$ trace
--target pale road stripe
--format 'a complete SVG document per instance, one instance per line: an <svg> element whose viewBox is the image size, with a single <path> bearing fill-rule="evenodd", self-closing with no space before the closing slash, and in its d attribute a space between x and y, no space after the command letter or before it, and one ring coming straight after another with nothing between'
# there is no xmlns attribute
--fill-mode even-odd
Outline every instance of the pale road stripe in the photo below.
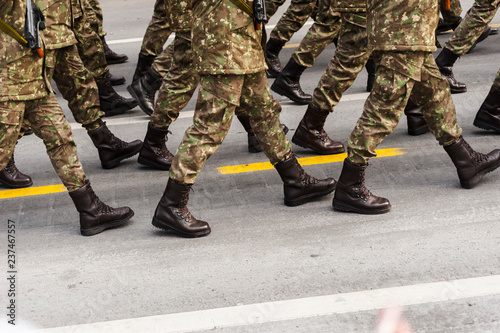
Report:
<svg viewBox="0 0 500 333"><path fill-rule="evenodd" d="M119 333L154 332L170 333L177 332L192 332L217 328L242 326L312 317L380 309L397 305L403 306L450 301L467 298L494 295L500 295L500 275L488 276L440 282L420 284L348 293L253 304L178 313L94 323L38 330L38 332L51 333L79 332L106 333L115 332Z"/></svg>
<svg viewBox="0 0 500 333"><path fill-rule="evenodd" d="M150 117L146 115L142 116L130 117L125 118L113 117L104 119L108 125L125 125L141 123L146 123L150 121ZM364 100L368 97L369 93L357 93L359 94L342 95L342 101L349 101ZM182 111L179 115L179 119L189 118L193 118L194 114L194 109L189 111ZM83 128L80 123L72 122L70 123L72 130L81 129ZM289 108L296 108L298 105L282 105L282 110L285 110Z"/></svg>

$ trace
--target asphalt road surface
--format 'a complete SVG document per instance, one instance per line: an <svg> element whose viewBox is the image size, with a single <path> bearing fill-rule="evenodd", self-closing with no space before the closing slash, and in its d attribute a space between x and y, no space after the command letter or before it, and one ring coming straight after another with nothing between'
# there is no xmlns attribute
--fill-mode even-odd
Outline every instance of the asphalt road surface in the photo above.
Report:
<svg viewBox="0 0 500 333"><path fill-rule="evenodd" d="M406 118L380 146L380 157L372 160L366 174L367 186L376 195L387 197L393 206L390 214L367 216L333 211L331 195L296 208L284 206L282 183L276 171L254 164L268 161L264 154L248 154L246 133L236 121L223 144L205 166L190 194L189 208L195 217L209 222L213 233L201 239L184 239L154 228L150 221L166 184L169 173L141 167L133 157L112 170L102 170L96 151L84 129L73 120L65 100L57 96L72 126L80 160L99 198L113 206L128 205L136 212L129 225L88 238L79 234L78 215L68 194L46 186L60 185L41 141L33 135L21 139L16 149L16 166L34 179L34 187L47 194L32 195L0 189L1 241L4 275L1 281L2 333L14 327L8 323L14 302L16 329L21 326L57 332L374 332L380 309L398 305L415 332L500 332L500 170L487 175L474 190L461 189L454 165L430 133L415 137L407 136ZM456 78L468 85L468 93L453 95L458 119L466 139L478 151L487 152L500 147L500 135L475 128L472 123L478 109L487 94L500 65L500 34L482 41L474 51L458 60L454 68ZM102 0L107 40L113 50L129 55L128 63L110 66L112 73L124 75L130 85L143 35L152 14L153 0ZM363 70L324 125L331 137L345 144L364 106L367 73ZM144 139L148 118L138 107L124 115L107 119L108 127L123 140ZM319 178L339 177L344 156L321 158L307 150L293 146L306 171ZM301 83L305 91L312 92L335 50L332 44L304 74ZM174 153L187 127L193 122L194 98L171 127L168 146ZM290 129L290 140L306 108L276 95L283 108L281 119ZM279 56L284 64L309 28L310 21L293 38ZM7 227L15 228L15 266L9 268ZM235 173L227 173L228 167L249 165ZM269 31L276 23L285 5L268 25ZM116 87L119 93L129 97L125 85ZM470 8L472 1L461 1L464 9ZM500 13L491 24L500 27ZM443 44L450 34L438 36Z"/></svg>

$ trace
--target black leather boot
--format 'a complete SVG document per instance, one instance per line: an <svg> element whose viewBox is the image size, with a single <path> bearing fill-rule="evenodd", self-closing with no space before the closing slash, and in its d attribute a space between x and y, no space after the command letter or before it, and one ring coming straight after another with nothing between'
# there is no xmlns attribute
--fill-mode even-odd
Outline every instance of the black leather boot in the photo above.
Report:
<svg viewBox="0 0 500 333"><path fill-rule="evenodd" d="M435 60L443 78L444 78L449 82L451 93L463 93L467 91L467 88L465 84L457 81L454 76L452 69L454 64L459 57L445 47L444 47L440 53Z"/></svg>
<svg viewBox="0 0 500 333"><path fill-rule="evenodd" d="M319 180L307 174L298 162L295 156L292 157L282 162L276 164L275 167L279 174L284 184L284 202L286 206L296 206L301 205L316 198L324 196L334 191L336 186L336 181L332 178L328 178L323 180Z"/></svg>
<svg viewBox="0 0 500 333"><path fill-rule="evenodd" d="M115 64L123 63L127 61L128 60L128 56L124 54L118 54L109 48L104 36L101 38L104 50L106 61L108 65Z"/></svg>
<svg viewBox="0 0 500 333"><path fill-rule="evenodd" d="M135 140L131 142L125 142L116 137L107 127L104 121L101 126L94 130L88 131L88 133L98 151L101 164L104 169L110 169L115 167L123 160L132 157L140 151L142 144L141 140Z"/></svg>
<svg viewBox="0 0 500 333"><path fill-rule="evenodd" d="M438 26L436 29L436 35L438 35L442 34L447 31L452 30L454 31L459 25L461 23L462 19L461 16L457 21L451 24L445 24L443 19L441 18L439 18Z"/></svg>
<svg viewBox="0 0 500 333"><path fill-rule="evenodd" d="M473 123L475 126L487 130L493 130L500 134L500 90L494 86L492 86L487 97L485 99L476 115L475 119Z"/></svg>
<svg viewBox="0 0 500 333"><path fill-rule="evenodd" d="M285 44L281 41L276 39L270 38L266 44L266 50L265 50L268 61L268 67L267 74L269 78L277 78L283 69L279 58L279 54Z"/></svg>
<svg viewBox="0 0 500 333"><path fill-rule="evenodd" d="M458 174L460 181L462 187L468 189L472 188L482 179L485 174L494 170L500 166L500 150L496 149L487 154L479 153L473 150L467 142L460 136L460 140L451 145L443 147L452 160L457 169Z"/></svg>
<svg viewBox="0 0 500 333"><path fill-rule="evenodd" d="M81 234L85 236L91 236L99 233L107 229L113 228L124 225L135 213L128 207L113 208L103 203L94 192L88 180L87 179L85 185L76 191L69 192L69 194L80 216L80 226Z"/></svg>
<svg viewBox="0 0 500 333"><path fill-rule="evenodd" d="M100 82L96 82L98 87L100 104L100 109L104 112L106 117L109 117L124 113L127 111L132 109L137 106L137 102L133 99L123 97L117 94L112 86L108 76Z"/></svg>
<svg viewBox="0 0 500 333"><path fill-rule="evenodd" d="M155 227L170 231L182 237L201 237L210 234L211 230L208 223L194 218L188 209L187 205L189 198L189 192L192 185L187 185L179 184L169 178L165 191L156 209L152 222Z"/></svg>
<svg viewBox="0 0 500 333"><path fill-rule="evenodd" d="M375 81L375 75L376 65L374 60L370 57L365 65L365 67L367 71L368 74L366 91L369 92L371 92L373 85Z"/></svg>
<svg viewBox="0 0 500 333"><path fill-rule="evenodd" d="M360 213L361 214L381 214L389 212L391 208L391 205L388 199L373 195L365 186L365 170L368 165L357 166L351 163L346 159L344 162L342 172L338 182L333 201L333 208L340 211Z"/></svg>
<svg viewBox="0 0 500 333"><path fill-rule="evenodd" d="M415 104L410 100L409 100L405 108L404 112L407 117L408 133L409 135L416 136L421 135L427 132L429 132L429 128L427 124L421 111L421 107L420 107Z"/></svg>
<svg viewBox="0 0 500 333"><path fill-rule="evenodd" d="M12 188L12 189L29 187L33 185L31 177L27 175L20 172L17 168L15 164L14 157L14 153L13 153L8 163L4 169L0 171L0 184L8 188Z"/></svg>
<svg viewBox="0 0 500 333"><path fill-rule="evenodd" d="M271 87L272 90L279 94L287 97L296 103L296 104L303 105L310 103L312 99L311 95L304 93L300 85L300 78L302 74L307 67L299 65L292 57L276 80Z"/></svg>
<svg viewBox="0 0 500 333"><path fill-rule="evenodd" d="M149 123L147 131L138 159L138 163L155 169L164 170L169 170L173 160L174 155L170 152L166 146L166 142L168 139L169 130L156 128Z"/></svg>
<svg viewBox="0 0 500 333"><path fill-rule="evenodd" d="M162 82L162 76L150 67L142 77L135 81L130 85L127 88L128 91L138 104L140 107L146 114L150 115L154 112L155 98L156 93L161 86Z"/></svg>
<svg viewBox="0 0 500 333"><path fill-rule="evenodd" d="M262 152L262 149L251 127L250 122L250 118L247 114L243 114L241 115L237 115L237 117L247 133L248 141L248 151L251 153L257 153Z"/></svg>
<svg viewBox="0 0 500 333"><path fill-rule="evenodd" d="M124 84L126 81L125 77L121 75L113 75L111 73L109 78L112 86L116 86Z"/></svg>
<svg viewBox="0 0 500 333"><path fill-rule="evenodd" d="M325 112L315 108L309 104L305 114L299 124L291 141L301 147L311 149L320 154L337 154L345 151L343 144L340 142L335 141L329 138L328 134L324 131L324 125L329 112Z"/></svg>
<svg viewBox="0 0 500 333"><path fill-rule="evenodd" d="M143 76L149 69L153 63L156 58L156 56L139 54L138 59L137 65L134 73L132 82L136 81L137 80Z"/></svg>

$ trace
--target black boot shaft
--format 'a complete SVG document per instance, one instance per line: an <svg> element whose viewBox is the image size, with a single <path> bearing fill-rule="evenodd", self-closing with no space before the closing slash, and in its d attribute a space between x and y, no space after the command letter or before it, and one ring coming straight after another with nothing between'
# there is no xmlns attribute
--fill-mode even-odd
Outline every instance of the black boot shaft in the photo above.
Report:
<svg viewBox="0 0 500 333"><path fill-rule="evenodd" d="M477 127L487 130L492 130L500 134L500 89L494 86L492 86L486 98L483 102L480 108L477 113L473 124Z"/></svg>
<svg viewBox="0 0 500 333"><path fill-rule="evenodd" d="M160 129L153 126L149 122L147 132L141 149L139 155L138 162L143 165L160 170L169 170L173 160L174 155L169 151L166 145L166 141L168 140L168 135L170 132L168 128Z"/></svg>
<svg viewBox="0 0 500 333"><path fill-rule="evenodd" d="M142 77L149 69L153 63L156 58L156 55L145 55L139 54L136 69L133 76L133 82Z"/></svg>

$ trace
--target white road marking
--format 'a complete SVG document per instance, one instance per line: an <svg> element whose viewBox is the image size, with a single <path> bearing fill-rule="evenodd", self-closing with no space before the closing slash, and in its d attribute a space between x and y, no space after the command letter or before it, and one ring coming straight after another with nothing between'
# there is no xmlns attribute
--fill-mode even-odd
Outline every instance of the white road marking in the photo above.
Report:
<svg viewBox="0 0 500 333"><path fill-rule="evenodd" d="M421 284L322 296L235 306L187 312L86 324L39 330L40 333L90 332L95 333L160 332L164 333L183 332L192 332L217 328L242 326L320 316L380 309L397 305L402 306L449 301L473 297L477 297L500 294L500 275L489 276Z"/></svg>

